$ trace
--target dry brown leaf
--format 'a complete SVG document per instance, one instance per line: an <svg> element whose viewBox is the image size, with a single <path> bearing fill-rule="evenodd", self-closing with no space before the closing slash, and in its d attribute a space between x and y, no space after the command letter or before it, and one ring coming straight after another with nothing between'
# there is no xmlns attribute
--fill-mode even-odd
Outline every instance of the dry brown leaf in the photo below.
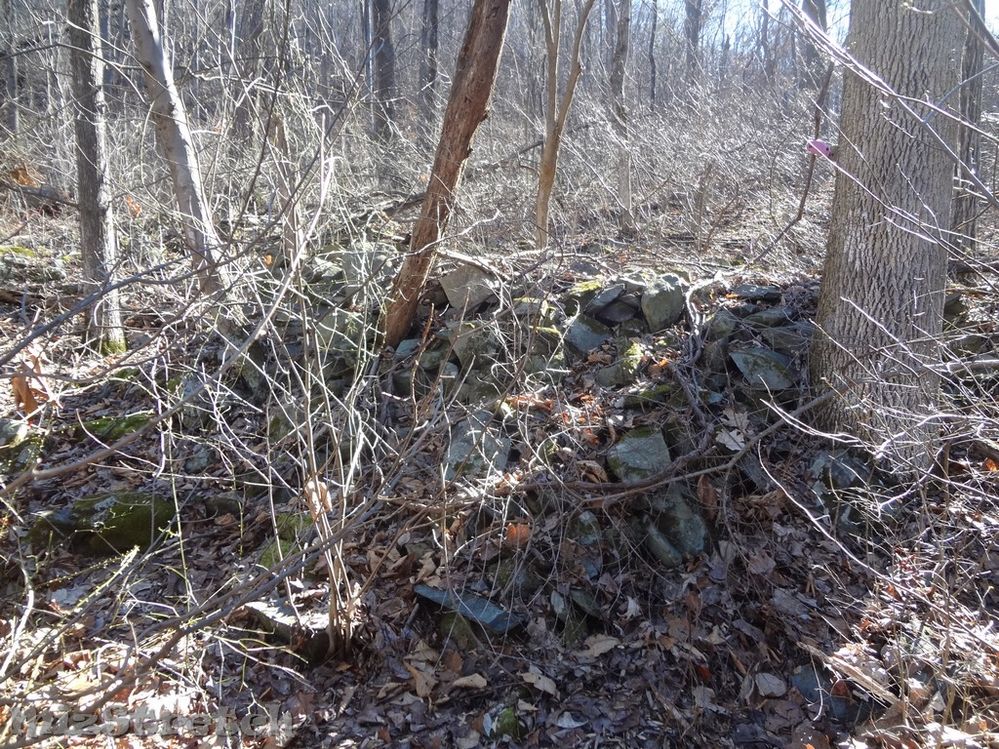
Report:
<svg viewBox="0 0 999 749"><path fill-rule="evenodd" d="M487 687L488 683L485 677L477 673L457 678L451 685L456 688L481 689Z"/></svg>
<svg viewBox="0 0 999 749"><path fill-rule="evenodd" d="M618 638L607 635L597 634L589 637L584 641L585 649L579 651L578 655L583 658L596 658L616 648L621 642Z"/></svg>
<svg viewBox="0 0 999 749"><path fill-rule="evenodd" d="M535 671L528 671L520 674L524 682L541 691L557 698L559 696L557 687L554 681L545 675Z"/></svg>

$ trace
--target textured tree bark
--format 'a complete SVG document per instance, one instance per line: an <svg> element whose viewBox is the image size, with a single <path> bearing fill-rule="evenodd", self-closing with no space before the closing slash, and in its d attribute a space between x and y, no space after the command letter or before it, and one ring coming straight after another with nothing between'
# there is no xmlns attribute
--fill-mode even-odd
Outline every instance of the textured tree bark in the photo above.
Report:
<svg viewBox="0 0 999 749"><path fill-rule="evenodd" d="M424 119L429 121L433 111L433 103L438 74L439 6L439 0L424 0L423 7L421 31L421 46L422 54L420 72L420 100L422 112Z"/></svg>
<svg viewBox="0 0 999 749"><path fill-rule="evenodd" d="M475 0L464 41L459 54L451 91L443 122L442 131L421 212L412 232L410 251L394 282L391 299L384 318L384 336L386 345L395 346L402 340L412 325L419 299L435 254L436 247L447 227L464 164L470 153L470 145L476 131L486 117L503 47L511 0Z"/></svg>
<svg viewBox="0 0 999 749"><path fill-rule="evenodd" d="M615 42L611 65L610 82L612 97L611 111L613 128L618 140L618 198L621 208L619 219L621 231L627 235L633 235L636 231L633 214L631 172L631 159L628 117L624 88L624 83L629 50L631 19L631 0L621 0L617 13Z"/></svg>
<svg viewBox="0 0 999 749"><path fill-rule="evenodd" d="M396 80L395 69L396 65L395 50L392 38L391 27L392 9L390 0L373 0L372 6L373 16L374 93L375 101L375 135L384 141L390 138L392 124L394 117L394 105L393 100L396 94Z"/></svg>
<svg viewBox="0 0 999 749"><path fill-rule="evenodd" d="M110 192L108 184L108 157L105 130L106 107L102 88L103 74L102 44L99 29L97 0L69 0L67 5L68 33L76 110L75 115L77 178L81 254L86 286L89 293L103 290L102 299L91 307L88 313L88 334L104 354L125 351L118 290L107 288L115 281L117 247Z"/></svg>
<svg viewBox="0 0 999 749"><path fill-rule="evenodd" d="M969 28L964 47L962 66L962 86L960 94L960 111L962 123L959 128L959 155L964 166L974 174L979 175L979 136L976 129L981 120L983 87L984 46L972 23ZM955 196L952 226L954 234L953 241L959 247L969 249L974 246L977 233L977 222L980 206L967 179L959 167L958 172L958 190ZM970 0L979 16L984 17L985 0Z"/></svg>
<svg viewBox="0 0 999 749"><path fill-rule="evenodd" d="M203 291L209 292L228 287L228 273L219 265L221 246L203 191L201 175L183 102L174 83L172 70L167 60L152 0L127 0L127 8L138 60L144 71L159 148L169 167L175 197L182 220L186 242L192 254L192 261Z"/></svg>
<svg viewBox="0 0 999 749"><path fill-rule="evenodd" d="M899 95L916 100L908 105L873 86L869 76L849 69L844 84L837 177L828 248L816 321L819 328L811 354L813 385L832 388L837 394L819 420L825 428L846 431L901 458L926 463L934 431L924 420L933 410L940 383L932 367L939 363L937 336L941 333L946 261L943 236L950 227L953 165L944 147L956 148L957 124L919 101L936 102L958 82L962 23L949 0L854 2L849 35L849 48L857 61Z"/></svg>
<svg viewBox="0 0 999 749"><path fill-rule="evenodd" d="M262 50L261 39L264 28L263 12L264 8L264 0L242 0L234 9L235 16L233 45L236 59L237 71L240 77L240 89L233 118L234 133L239 137L233 139L233 148L244 148L246 140L253 136L253 123L257 116L257 92L259 88L257 80L261 66Z"/></svg>
<svg viewBox="0 0 999 749"><path fill-rule="evenodd" d="M580 57L581 42L586 24L595 0L587 0L579 13L572 49L570 53L570 70L561 99L558 98L559 63L562 0L554 0L553 8L550 12L546 0L538 0L545 29L547 56L547 70L545 120L546 124L545 140L539 167L539 179L535 212L535 243L538 250L547 246L549 239L549 218L550 202L556 174L559 149L578 80L582 71Z"/></svg>

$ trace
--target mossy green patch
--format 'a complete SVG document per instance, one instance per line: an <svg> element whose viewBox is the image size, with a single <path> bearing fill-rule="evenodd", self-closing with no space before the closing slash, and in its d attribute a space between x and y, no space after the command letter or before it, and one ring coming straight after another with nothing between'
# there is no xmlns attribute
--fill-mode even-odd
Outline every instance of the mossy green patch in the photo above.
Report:
<svg viewBox="0 0 999 749"><path fill-rule="evenodd" d="M29 533L29 540L36 546L46 545L61 538L68 538L76 548L96 554L106 554L126 551L134 547L147 548L161 530L172 522L176 509L173 502L143 492L123 491L80 499L68 508L40 513Z"/></svg>
<svg viewBox="0 0 999 749"><path fill-rule="evenodd" d="M104 442L113 442L140 429L152 418L153 414L149 411L144 411L122 416L113 416L97 417L83 422L83 433L91 435Z"/></svg>
<svg viewBox="0 0 999 749"><path fill-rule="evenodd" d="M37 432L28 432L0 448L0 476L12 476L32 468L41 455L44 445L44 435Z"/></svg>

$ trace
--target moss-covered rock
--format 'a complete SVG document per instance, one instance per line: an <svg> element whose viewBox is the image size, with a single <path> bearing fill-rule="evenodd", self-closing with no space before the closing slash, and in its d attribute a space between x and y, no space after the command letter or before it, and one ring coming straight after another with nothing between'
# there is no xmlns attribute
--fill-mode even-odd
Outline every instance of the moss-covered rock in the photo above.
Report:
<svg viewBox="0 0 999 749"><path fill-rule="evenodd" d="M277 532L277 537L266 544L261 551L258 564L267 569L271 569L279 565L283 558L294 552L299 534L312 527L313 521L309 513L297 512L290 512L286 513L278 513L276 518Z"/></svg>
<svg viewBox="0 0 999 749"><path fill-rule="evenodd" d="M108 416L98 417L84 421L82 425L81 436L88 434L103 442L113 442L142 428L153 416L152 411L142 411L123 416Z"/></svg>
<svg viewBox="0 0 999 749"><path fill-rule="evenodd" d="M122 491L80 499L67 508L40 513L29 533L29 539L35 546L43 546L60 539L68 539L76 549L96 554L108 554L127 551L133 547L148 548L160 531L171 523L175 516L174 502L141 492Z"/></svg>
<svg viewBox="0 0 999 749"><path fill-rule="evenodd" d="M0 448L0 477L10 477L32 468L41 455L44 445L44 435L38 432L30 430L26 422L16 422L12 420L3 420L4 424L9 425L4 429L4 433L0 438L0 443L4 443Z"/></svg>

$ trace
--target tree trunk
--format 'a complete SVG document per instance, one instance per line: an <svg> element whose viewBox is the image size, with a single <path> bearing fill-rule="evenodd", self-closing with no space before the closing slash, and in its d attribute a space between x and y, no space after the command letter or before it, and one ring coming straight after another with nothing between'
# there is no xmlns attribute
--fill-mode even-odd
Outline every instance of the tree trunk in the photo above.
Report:
<svg viewBox="0 0 999 749"><path fill-rule="evenodd" d="M817 89L824 76L824 66L821 54L817 46L808 35L804 34L802 39L803 49L803 66L799 79L799 86L803 88ZM816 28L824 33L827 31L827 19L826 0L802 0L802 10L804 14Z"/></svg>
<svg viewBox="0 0 999 749"><path fill-rule="evenodd" d="M470 145L477 128L486 117L503 47L511 0L475 0L464 41L458 57L451 93L444 117L442 131L421 212L412 232L410 252L394 282L391 301L385 314L385 344L395 346L402 340L412 325L418 304L437 246L447 226L465 161L470 153Z"/></svg>
<svg viewBox="0 0 999 749"><path fill-rule="evenodd" d="M374 38L373 43L374 63L375 135L383 141L390 139L392 123L394 118L394 100L396 86L395 67L395 51L391 31L391 23L392 13L391 0L372 0Z"/></svg>
<svg viewBox="0 0 999 749"><path fill-rule="evenodd" d="M12 0L0 0L0 27L6 30L2 51L0 51L0 89L0 127L6 128L9 136L17 135L19 114L17 101L18 93L18 86L17 81L18 71L17 59L13 33L13 17Z"/></svg>
<svg viewBox="0 0 999 749"><path fill-rule="evenodd" d="M561 140L581 70L580 49L583 33L595 0L588 0L580 11L570 57L570 71L560 102L557 91L559 78L558 57L560 49L562 0L555 0L550 13L546 0L538 0L545 29L547 53L546 109L545 113L546 129L544 145L539 166L539 179L535 215L535 243L538 250L547 246L549 239L548 225L551 196L557 169L557 162Z"/></svg>
<svg viewBox="0 0 999 749"><path fill-rule="evenodd" d="M977 129L981 119L983 87L984 45L971 22L964 46L962 66L962 85L960 96L959 156L965 168L975 174L979 175L979 136ZM955 196L952 226L954 243L959 247L966 250L974 247L977 231L977 219L980 208L971 184L959 167L958 172L958 190ZM984 18L985 0L971 0L978 15Z"/></svg>
<svg viewBox="0 0 999 749"><path fill-rule="evenodd" d="M423 7L421 31L421 46L422 54L420 72L420 98L422 113L425 120L429 121L432 115L435 90L438 74L439 18L439 0L424 0Z"/></svg>
<svg viewBox="0 0 999 749"><path fill-rule="evenodd" d="M962 25L949 0L887 1L853 3L849 37L850 51L858 61L910 104L880 91L857 69L848 70L844 84L837 177L828 248L816 320L818 328L811 358L813 384L832 388L837 396L820 417L823 427L850 433L901 458L926 463L934 431L923 418L932 413L940 381L932 368L937 364L945 285L946 253L942 241L950 223L953 165L944 147L956 148L957 127L949 117L937 114L919 101L936 102L957 83Z"/></svg>
<svg viewBox="0 0 999 749"><path fill-rule="evenodd" d="M633 214L632 197L630 141L624 86L629 47L631 16L631 0L621 0L617 12L616 35L611 67L610 86L613 99L611 109L613 129L618 140L618 199L621 206L620 227L624 234L633 235L636 230Z"/></svg>
<svg viewBox="0 0 999 749"><path fill-rule="evenodd" d="M658 20L658 1L654 0L651 4L651 29L648 50L648 54L650 78L650 110L654 112L657 104L657 78L656 47Z"/></svg>
<svg viewBox="0 0 999 749"><path fill-rule="evenodd" d="M695 80L699 71L699 50L702 21L702 0L685 0L685 21L684 26L685 48L685 59L688 82Z"/></svg>
<svg viewBox="0 0 999 749"><path fill-rule="evenodd" d="M245 0L237 4L238 12L234 21L234 34L233 45L240 79L237 103L233 119L233 128L237 138L233 139L232 147L242 148L253 135L253 124L258 118L257 95L259 88L258 76L261 69L262 45L264 0Z"/></svg>
<svg viewBox="0 0 999 749"><path fill-rule="evenodd" d="M228 275L219 263L221 247L203 191L201 175L183 102L174 83L172 69L168 64L152 0L126 0L138 60L144 71L159 148L170 169L174 193L183 224L186 242L192 254L192 261L203 291L214 291L228 286Z"/></svg>
<svg viewBox="0 0 999 749"><path fill-rule="evenodd" d="M105 133L105 117L106 107L102 88L103 70L102 44L99 29L97 0L69 0L67 5L68 33L76 110L75 121L77 168L77 189L79 213L81 258L88 293L104 289L102 299L92 306L88 315L88 334L103 354L125 351L118 290L106 288L113 284L116 272L117 245L108 179L108 157Z"/></svg>

